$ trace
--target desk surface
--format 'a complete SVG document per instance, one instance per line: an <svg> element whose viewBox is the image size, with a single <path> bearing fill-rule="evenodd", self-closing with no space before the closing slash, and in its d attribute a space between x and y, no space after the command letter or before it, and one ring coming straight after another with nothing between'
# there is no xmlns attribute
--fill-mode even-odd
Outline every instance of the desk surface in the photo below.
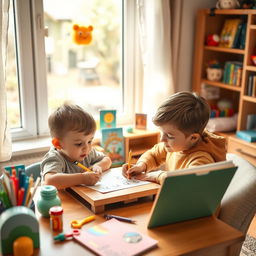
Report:
<svg viewBox="0 0 256 256"><path fill-rule="evenodd" d="M115 207L106 211L107 213L131 218L137 221L135 228L142 233L146 234L154 239L158 240L158 247L149 251L147 255L232 255L230 252L232 246L239 245L243 242L244 238L243 234L219 220L213 217L202 218L194 220L169 225L152 229L147 229L147 222L152 205L152 201L145 200L121 207ZM84 255L94 255L89 250L72 240L56 243L53 240L53 236L57 234L51 232L50 227L49 218L42 217L36 211L40 225L40 251L35 255L41 255L45 256L54 255L69 256L73 254L77 256ZM64 212L63 216L64 226L63 232L67 233L71 230L70 223L72 219L80 219L93 214L90 210L83 205L64 191L59 191L59 195L62 201ZM93 226L94 225L105 221L102 214L97 214L96 220L83 226L82 230Z"/></svg>

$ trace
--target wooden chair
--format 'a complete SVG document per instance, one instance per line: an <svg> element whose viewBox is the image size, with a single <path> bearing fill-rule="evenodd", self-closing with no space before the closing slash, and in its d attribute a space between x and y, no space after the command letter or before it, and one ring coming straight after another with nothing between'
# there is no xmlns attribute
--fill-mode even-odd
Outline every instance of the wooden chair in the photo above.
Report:
<svg viewBox="0 0 256 256"><path fill-rule="evenodd" d="M247 233L249 226L256 212L256 167L252 165L246 160L235 154L227 153L227 160L232 160L238 168L222 200L219 215L219 219L239 230L245 234ZM240 253L241 247L236 250L232 255L239 255Z"/></svg>

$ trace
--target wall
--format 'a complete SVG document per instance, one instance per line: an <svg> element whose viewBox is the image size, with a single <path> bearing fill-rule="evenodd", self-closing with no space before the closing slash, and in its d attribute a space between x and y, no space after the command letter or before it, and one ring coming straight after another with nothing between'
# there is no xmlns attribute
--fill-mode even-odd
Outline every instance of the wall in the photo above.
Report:
<svg viewBox="0 0 256 256"><path fill-rule="evenodd" d="M177 87L179 91L186 90L191 90L192 83L191 83L193 68L193 63L194 41L195 28L196 16L197 10L201 8L210 8L215 7L217 0L183 0L182 20L181 31L181 43L179 63L178 74L178 80L177 78L178 87Z"/></svg>

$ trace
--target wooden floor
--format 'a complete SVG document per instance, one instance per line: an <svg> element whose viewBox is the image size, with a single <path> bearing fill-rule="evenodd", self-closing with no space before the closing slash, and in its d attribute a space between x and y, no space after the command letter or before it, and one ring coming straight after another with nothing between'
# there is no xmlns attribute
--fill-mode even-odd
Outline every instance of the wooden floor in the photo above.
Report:
<svg viewBox="0 0 256 256"><path fill-rule="evenodd" d="M256 239L256 215L255 215L253 220L252 221L252 222L248 230L248 234L251 236L255 237Z"/></svg>

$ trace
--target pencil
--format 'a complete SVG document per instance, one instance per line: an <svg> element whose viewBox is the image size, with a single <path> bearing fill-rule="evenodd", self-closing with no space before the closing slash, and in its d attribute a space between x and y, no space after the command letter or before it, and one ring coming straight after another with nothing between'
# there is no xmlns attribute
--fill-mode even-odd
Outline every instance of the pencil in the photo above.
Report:
<svg viewBox="0 0 256 256"><path fill-rule="evenodd" d="M117 220L126 222L135 224L136 222L136 221L126 217L119 216L107 214L104 214L105 219L106 219L108 220L112 218L117 219Z"/></svg>
<svg viewBox="0 0 256 256"><path fill-rule="evenodd" d="M34 196L38 187L40 183L40 179L41 181L40 177L37 177L36 181L33 188L33 192L32 192L28 201L27 206L30 207Z"/></svg>
<svg viewBox="0 0 256 256"><path fill-rule="evenodd" d="M88 172L92 172L92 170L91 170L87 167L77 161L75 161L74 164L75 164L84 170Z"/></svg>
<svg viewBox="0 0 256 256"><path fill-rule="evenodd" d="M132 153L131 149L129 152L128 159L128 169L130 169L131 165Z"/></svg>
<svg viewBox="0 0 256 256"><path fill-rule="evenodd" d="M30 191L34 183L34 180L32 176L29 177L29 182L28 187L26 193L25 199L23 199L23 202L26 207L27 205L31 195L30 193L32 192Z"/></svg>

